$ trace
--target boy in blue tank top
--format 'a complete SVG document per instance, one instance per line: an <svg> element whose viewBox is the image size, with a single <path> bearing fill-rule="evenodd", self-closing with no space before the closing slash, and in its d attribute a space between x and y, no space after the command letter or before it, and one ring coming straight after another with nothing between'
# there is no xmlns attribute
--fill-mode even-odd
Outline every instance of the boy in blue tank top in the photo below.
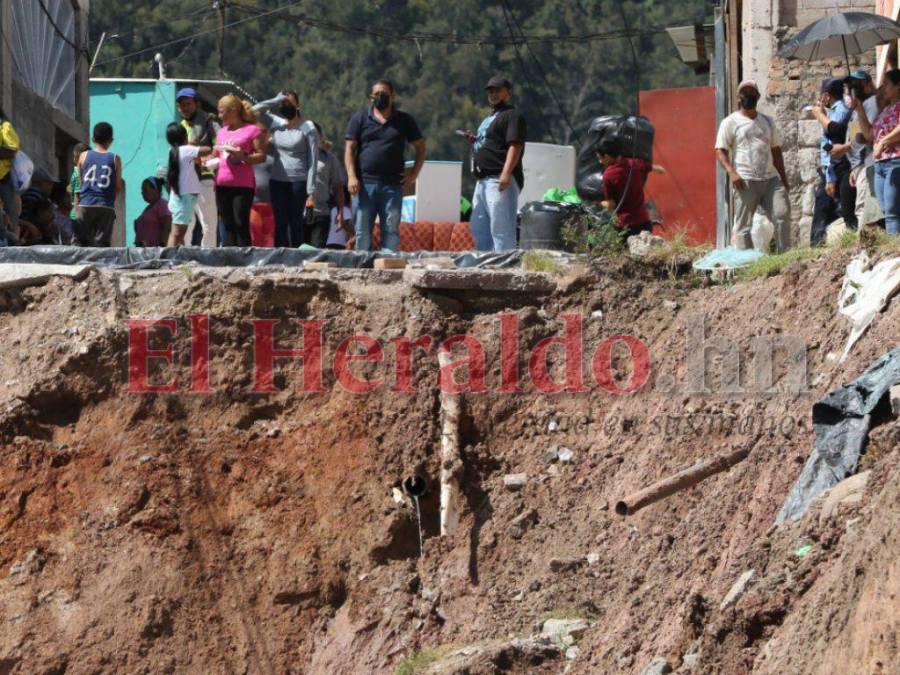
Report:
<svg viewBox="0 0 900 675"><path fill-rule="evenodd" d="M77 211L78 218L75 224L75 233L79 246L109 247L116 216L115 205L116 196L123 187L121 158L108 150L113 141L113 130L111 125L105 122L100 122L93 128L93 142L96 149L84 151L78 159L78 167L81 183Z"/></svg>

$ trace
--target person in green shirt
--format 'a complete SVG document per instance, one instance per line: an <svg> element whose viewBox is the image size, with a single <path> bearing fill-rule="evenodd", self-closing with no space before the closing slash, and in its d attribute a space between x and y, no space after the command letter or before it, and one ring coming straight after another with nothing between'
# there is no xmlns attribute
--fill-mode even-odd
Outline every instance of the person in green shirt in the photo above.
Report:
<svg viewBox="0 0 900 675"><path fill-rule="evenodd" d="M68 190L71 195L71 202L72 206L70 216L73 221L77 220L77 210L79 194L81 189L81 185L80 172L78 168L78 162L82 153L89 149L85 143L77 143L73 149L73 169L70 177Z"/></svg>

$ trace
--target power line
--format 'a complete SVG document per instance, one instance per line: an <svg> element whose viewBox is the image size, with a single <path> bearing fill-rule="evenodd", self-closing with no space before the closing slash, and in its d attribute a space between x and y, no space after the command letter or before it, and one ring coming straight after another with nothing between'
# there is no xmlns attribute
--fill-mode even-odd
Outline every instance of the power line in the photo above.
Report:
<svg viewBox="0 0 900 675"><path fill-rule="evenodd" d="M170 26L172 23L195 17L195 16L204 14L211 10L206 5L193 10L187 14L177 17L171 18L166 20L135 27L129 30L123 32L107 29L107 39L119 39L147 29L163 26Z"/></svg>
<svg viewBox="0 0 900 675"><path fill-rule="evenodd" d="M525 46L532 58L537 68L539 74L551 96L565 123L575 138L579 146L581 145L581 139L570 120L546 74L542 65L529 45L519 24L509 4L508 0L501 0L504 7L523 38Z"/></svg>
<svg viewBox="0 0 900 675"><path fill-rule="evenodd" d="M525 78L529 85L533 87L529 73L522 56L519 50L518 43L514 41L513 45L517 60ZM556 144L557 140L552 125L544 114L543 108L537 105L537 111L544 123L544 125L549 133L554 144ZM507 9L504 2L501 8L511 37L515 37L513 27L510 18L507 13Z"/></svg>
<svg viewBox="0 0 900 675"><path fill-rule="evenodd" d="M112 63L125 59L186 41L201 36L217 32L219 28L202 31L180 38L155 45L107 60L96 64L97 67ZM303 0L293 0L295 1L278 8L249 17L232 22L223 26L226 28L242 24L275 14L290 8L299 4Z"/></svg>
<svg viewBox="0 0 900 675"><path fill-rule="evenodd" d="M168 61L171 63L177 63L185 54L195 42L196 37L190 39L188 42L178 55ZM200 22L198 27L201 27L207 22L209 17L208 15L211 9L207 8L199 16L199 20Z"/></svg>
<svg viewBox="0 0 900 675"><path fill-rule="evenodd" d="M90 58L85 47L79 48L77 44L66 35L63 32L56 23L54 18L49 11L44 2L44 0L38 0L38 4L56 33L63 41L88 60Z"/></svg>
<svg viewBox="0 0 900 675"><path fill-rule="evenodd" d="M665 33L667 26L653 27L638 31L621 30L574 35L533 35L520 32L519 37L514 34L507 38L490 35L461 36L457 34L439 33L402 33L359 26L350 26L303 15L282 15L278 13L300 4L301 0L297 0L286 5L264 12L257 8L229 1L228 7L254 15L225 24L224 29L269 16L301 26L348 34L363 35L394 40L461 45L490 45L501 46L533 43L544 44L585 43L595 41L617 40L627 38L649 36ZM96 66L102 66L216 32L218 28L199 32L161 43L98 63ZM696 23L695 18L672 22L676 25L687 22Z"/></svg>
<svg viewBox="0 0 900 675"><path fill-rule="evenodd" d="M275 18L302 26L338 32L414 42L424 42L463 45L499 45L535 43L582 43L594 41L616 40L631 36L637 37L666 33L667 26L648 28L638 32L619 29L612 31L573 35L557 34L530 34L512 35L508 38L500 37L496 35L483 35L461 36L455 33L425 33L413 32L405 33L369 27L348 25L305 15L288 14L275 17ZM230 1L227 7L261 16L259 8ZM694 18L675 23L697 22Z"/></svg>

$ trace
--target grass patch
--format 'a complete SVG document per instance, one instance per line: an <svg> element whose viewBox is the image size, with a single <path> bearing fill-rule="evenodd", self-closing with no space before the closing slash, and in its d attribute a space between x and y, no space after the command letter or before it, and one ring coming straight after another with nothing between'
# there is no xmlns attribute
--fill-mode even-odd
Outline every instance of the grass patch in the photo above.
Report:
<svg viewBox="0 0 900 675"><path fill-rule="evenodd" d="M568 220L561 229L561 237L569 250L579 254L583 254L593 258L621 254L626 250L625 241L622 234L615 226L616 216L610 212L592 205L585 205L585 212Z"/></svg>
<svg viewBox="0 0 900 675"><path fill-rule="evenodd" d="M866 227L867 233L865 236L866 243L881 252L892 254L900 254L900 236L891 236L884 230L879 227L870 227Z"/></svg>
<svg viewBox="0 0 900 675"><path fill-rule="evenodd" d="M650 264L665 268L668 274L672 278L676 277L679 270L688 271L693 262L710 252L713 248L710 244L689 245L687 232L683 229L679 229L671 239L661 246L651 248L644 259Z"/></svg>
<svg viewBox="0 0 900 675"><path fill-rule="evenodd" d="M428 648L415 652L400 662L395 671L395 675L414 675L435 662L446 656L458 647L454 643L433 648Z"/></svg>
<svg viewBox="0 0 900 675"><path fill-rule="evenodd" d="M838 249L845 250L857 247L859 243L859 235L857 231L848 229L843 232L838 240L831 246Z"/></svg>
<svg viewBox="0 0 900 675"><path fill-rule="evenodd" d="M526 271L535 272L557 273L561 271L561 267L556 259L549 255L538 251L527 251L524 255L522 261L522 269Z"/></svg>
<svg viewBox="0 0 900 675"><path fill-rule="evenodd" d="M750 281L760 278L764 278L776 275L789 265L801 261L814 259L823 255L827 249L819 247L805 247L793 249L781 254L766 255L750 265L736 269L735 278L740 281Z"/></svg>
<svg viewBox="0 0 900 675"><path fill-rule="evenodd" d="M693 262L714 249L710 244L692 245L688 244L688 236L686 230L680 229L676 233L665 245L655 248L651 248L646 258L652 262L664 262L671 263L680 259Z"/></svg>

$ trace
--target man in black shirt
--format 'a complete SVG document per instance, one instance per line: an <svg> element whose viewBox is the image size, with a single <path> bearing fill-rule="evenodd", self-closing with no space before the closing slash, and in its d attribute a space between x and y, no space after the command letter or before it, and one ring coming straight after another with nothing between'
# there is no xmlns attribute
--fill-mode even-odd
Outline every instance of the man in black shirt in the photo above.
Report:
<svg viewBox="0 0 900 675"><path fill-rule="evenodd" d="M383 250L398 251L400 242L399 227L404 187L408 187L416 181L425 159L425 142L413 117L394 106L395 90L391 82L379 79L372 87L370 96L371 106L359 111L350 119L345 136L345 166L348 176L348 190L358 201L355 226L355 250L366 251L371 250L371 238L376 214L381 224L381 244ZM406 171L404 157L407 142L414 147L416 154L414 166Z"/></svg>
<svg viewBox="0 0 900 675"><path fill-rule="evenodd" d="M524 184L522 164L526 131L526 123L518 110L509 104L512 94L512 85L507 79L496 76L490 79L486 87L489 102L493 112L482 121L476 133L469 133L468 137L474 148L474 169L477 180L474 194L470 225L477 250L499 251L516 249L516 224L518 195Z"/></svg>

